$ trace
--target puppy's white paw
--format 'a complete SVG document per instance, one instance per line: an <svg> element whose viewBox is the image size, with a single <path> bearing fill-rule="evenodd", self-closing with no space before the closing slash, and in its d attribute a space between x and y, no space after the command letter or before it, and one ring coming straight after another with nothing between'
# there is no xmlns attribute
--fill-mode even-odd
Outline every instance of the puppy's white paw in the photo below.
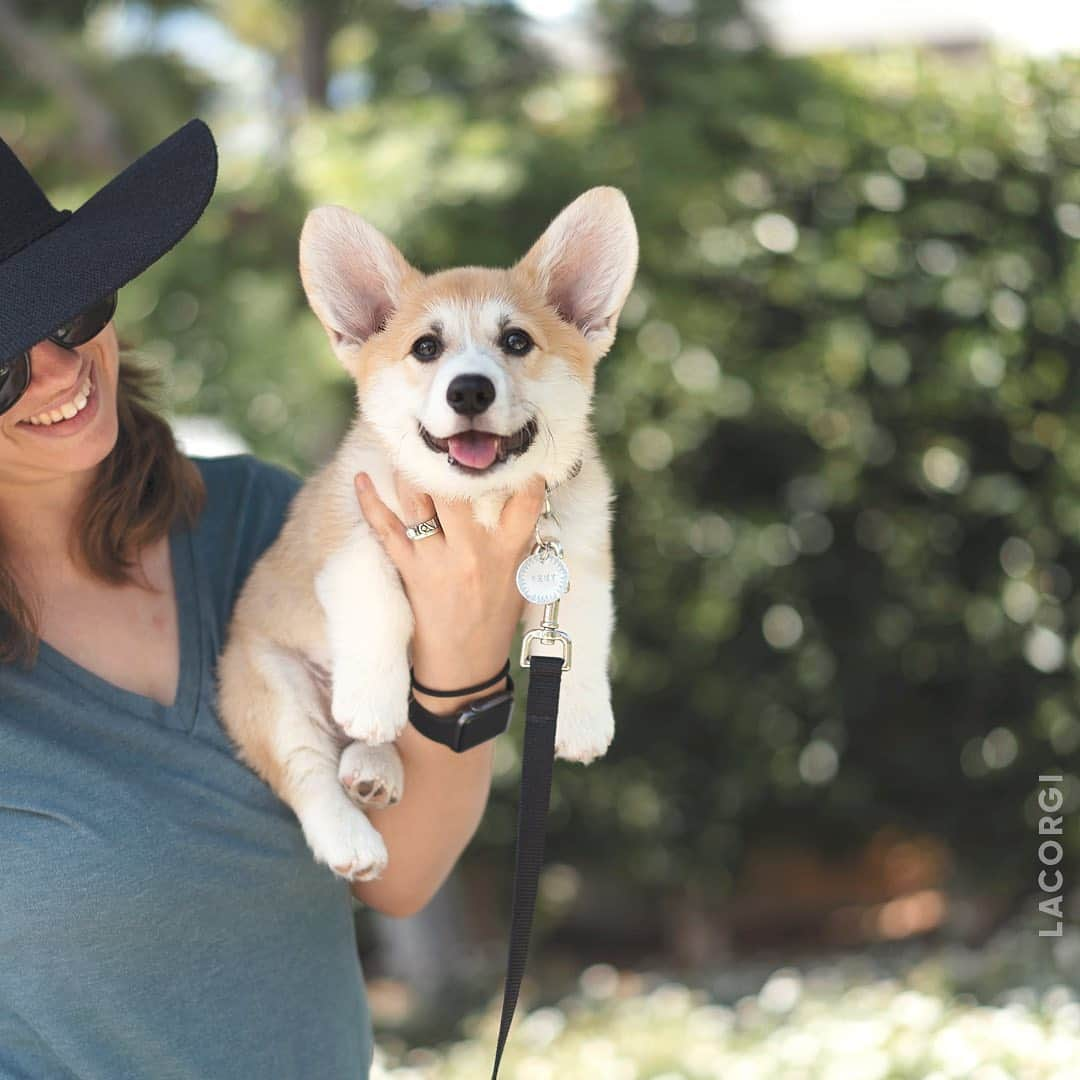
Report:
<svg viewBox="0 0 1080 1080"><path fill-rule="evenodd" d="M366 881L379 877L387 865L388 855L384 840L362 812L343 796L339 800L303 817L301 822L307 842L317 860L329 866L334 873L350 881Z"/></svg>
<svg viewBox="0 0 1080 1080"><path fill-rule="evenodd" d="M347 794L359 806L370 809L381 809L399 802L403 792L404 782L403 765L399 754L391 742L378 746L369 746L359 741L350 743L344 750L339 763L338 777Z"/></svg>
<svg viewBox="0 0 1080 1080"><path fill-rule="evenodd" d="M394 741L403 731L408 721L409 667L397 663L340 671L335 667L331 710L334 721L352 738L374 746Z"/></svg>
<svg viewBox="0 0 1080 1080"><path fill-rule="evenodd" d="M589 687L570 685L560 691L555 743L555 757L587 764L606 753L614 734L614 719L609 687L604 685Z"/></svg>

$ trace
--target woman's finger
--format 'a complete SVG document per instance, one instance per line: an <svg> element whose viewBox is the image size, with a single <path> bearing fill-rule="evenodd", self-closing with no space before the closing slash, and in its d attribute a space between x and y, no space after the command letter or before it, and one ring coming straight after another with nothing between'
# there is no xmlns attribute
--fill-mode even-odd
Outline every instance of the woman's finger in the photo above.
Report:
<svg viewBox="0 0 1080 1080"><path fill-rule="evenodd" d="M468 544L475 543L482 533L485 537L489 536L476 521L472 503L466 499L455 500L434 495L433 503L448 541L456 544L462 541Z"/></svg>
<svg viewBox="0 0 1080 1080"><path fill-rule="evenodd" d="M503 506L499 524L500 529L510 536L524 538L532 536L537 520L544 505L545 483L543 476L536 473L527 485L515 493Z"/></svg>
<svg viewBox="0 0 1080 1080"><path fill-rule="evenodd" d="M395 470L394 475L395 486L402 509L402 514L406 525L415 525L436 516L436 510L434 502L427 493L417 488L400 472ZM432 537L424 537L430 541Z"/></svg>
<svg viewBox="0 0 1080 1080"><path fill-rule="evenodd" d="M382 501L366 473L358 473L353 479L359 503L365 519L382 544L388 555L400 571L412 554L412 543L405 535L405 526L389 507Z"/></svg>

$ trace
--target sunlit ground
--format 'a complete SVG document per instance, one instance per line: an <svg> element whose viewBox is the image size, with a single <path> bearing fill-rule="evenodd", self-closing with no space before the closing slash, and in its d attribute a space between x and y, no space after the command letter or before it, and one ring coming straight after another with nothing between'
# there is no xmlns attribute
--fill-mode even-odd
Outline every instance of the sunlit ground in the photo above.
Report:
<svg viewBox="0 0 1080 1080"><path fill-rule="evenodd" d="M888 954L853 953L824 963L778 968L759 976L756 993L724 993L753 971L716 972L711 990L688 987L654 974L622 972L604 964L584 970L574 991L555 1004L528 1011L519 1006L499 1073L506 1080L764 1080L1074 1080L1080 1076L1080 928L1067 928L1061 939L1040 938L1032 924L1018 924L997 934L985 948L907 946ZM380 1038L371 1080L470 1080L491 1074L502 998L466 1025L470 1038L436 1049L399 1047L393 1040Z"/></svg>

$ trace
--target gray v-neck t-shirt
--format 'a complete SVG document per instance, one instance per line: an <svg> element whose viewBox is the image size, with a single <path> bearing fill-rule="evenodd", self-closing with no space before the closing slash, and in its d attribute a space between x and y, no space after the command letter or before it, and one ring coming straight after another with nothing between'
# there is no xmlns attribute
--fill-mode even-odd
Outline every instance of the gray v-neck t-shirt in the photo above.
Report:
<svg viewBox="0 0 1080 1080"><path fill-rule="evenodd" d="M236 595L257 558L274 540L301 481L294 474L245 454L213 459L193 458L207 483L208 500L196 528L174 528L169 543L178 601L181 659L178 694L171 708L109 683L44 643L33 671L0 663L0 1080L275 1080L364 1080L369 1074L375 1040L357 950L349 886L312 858L294 813L235 755L216 712L215 667Z"/></svg>

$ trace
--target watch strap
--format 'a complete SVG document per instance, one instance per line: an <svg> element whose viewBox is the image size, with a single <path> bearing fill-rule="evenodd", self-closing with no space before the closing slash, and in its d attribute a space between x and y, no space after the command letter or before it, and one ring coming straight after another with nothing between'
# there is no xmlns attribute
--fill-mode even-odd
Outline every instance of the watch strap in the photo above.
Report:
<svg viewBox="0 0 1080 1080"><path fill-rule="evenodd" d="M513 706L513 682L508 672L506 689L469 703L457 712L448 716L440 716L425 709L410 692L408 707L409 720L421 734L460 753L505 732L508 728Z"/></svg>

